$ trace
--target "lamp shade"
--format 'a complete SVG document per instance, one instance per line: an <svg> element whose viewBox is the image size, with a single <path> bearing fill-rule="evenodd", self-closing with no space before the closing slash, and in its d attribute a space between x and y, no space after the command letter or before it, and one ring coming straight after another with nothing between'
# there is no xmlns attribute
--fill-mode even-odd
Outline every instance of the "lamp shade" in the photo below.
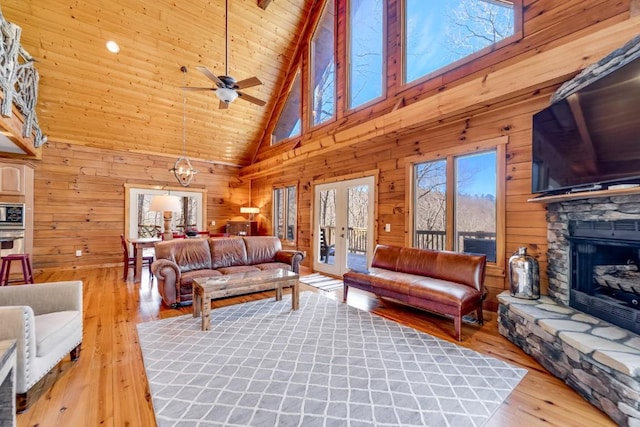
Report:
<svg viewBox="0 0 640 427"><path fill-rule="evenodd" d="M260 212L260 209L257 207L241 207L240 209L240 213L256 214Z"/></svg>
<svg viewBox="0 0 640 427"><path fill-rule="evenodd" d="M152 198L151 203L149 210L152 211L161 212L170 211L175 212L179 212L181 209L179 198L175 196L163 195L157 195Z"/></svg>
<svg viewBox="0 0 640 427"><path fill-rule="evenodd" d="M223 87L224 88L219 88L214 92L217 97L222 101L226 103L230 103L234 101L238 96L238 94L235 90Z"/></svg>

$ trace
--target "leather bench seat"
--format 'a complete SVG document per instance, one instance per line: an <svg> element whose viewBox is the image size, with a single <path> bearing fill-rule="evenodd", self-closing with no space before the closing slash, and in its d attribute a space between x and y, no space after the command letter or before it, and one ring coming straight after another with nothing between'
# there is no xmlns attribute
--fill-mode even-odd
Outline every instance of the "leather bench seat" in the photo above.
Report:
<svg viewBox="0 0 640 427"><path fill-rule="evenodd" d="M479 323L483 322L482 303L487 294L484 285L486 262L485 255L395 247L396 246L377 245L370 270L366 272L350 271L343 275L344 291L344 300L346 301L349 287L354 287L371 292L379 296L393 298L401 302L427 310L453 317L456 330L456 339L461 340L461 317L476 309Z"/></svg>

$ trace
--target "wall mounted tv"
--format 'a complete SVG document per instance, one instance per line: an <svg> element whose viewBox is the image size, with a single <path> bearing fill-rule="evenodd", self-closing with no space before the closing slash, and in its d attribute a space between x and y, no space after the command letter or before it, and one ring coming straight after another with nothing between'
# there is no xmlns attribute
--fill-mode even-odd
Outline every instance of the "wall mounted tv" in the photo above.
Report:
<svg viewBox="0 0 640 427"><path fill-rule="evenodd" d="M533 122L533 139L532 192L550 194L565 192L608 188L613 185L640 184L640 57L596 80L534 115Z"/></svg>

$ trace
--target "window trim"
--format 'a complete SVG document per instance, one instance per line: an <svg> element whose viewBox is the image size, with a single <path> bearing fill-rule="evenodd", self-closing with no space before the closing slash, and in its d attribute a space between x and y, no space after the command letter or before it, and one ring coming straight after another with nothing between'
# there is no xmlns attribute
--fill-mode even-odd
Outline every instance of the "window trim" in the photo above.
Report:
<svg viewBox="0 0 640 427"><path fill-rule="evenodd" d="M336 0L326 0L322 11L311 36L308 43L307 64L307 79L309 83L307 86L308 112L306 120L308 124L307 131L314 130L335 122L337 119L339 109L338 88L339 81L338 70L338 56L339 52L338 45L338 5ZM334 65L334 114L327 120L318 124L313 124L313 104L314 100L313 91L313 68L312 63L313 53L312 42L320 24L327 7L332 1L334 5L334 32L333 43Z"/></svg>
<svg viewBox="0 0 640 427"><path fill-rule="evenodd" d="M273 185L271 193L272 197L272 234L277 238L277 229L276 224L277 214L275 192L277 190L283 190L284 197L283 198L283 202L285 206L283 214L285 234L284 232L285 239L280 239L283 243L290 244L295 244L297 241L298 227L299 219L298 221L299 207L299 186L298 182L274 185ZM288 239L287 236L286 230L289 224L286 213L286 207L288 200L287 189L293 187L296 191L295 204L295 219L294 236L293 240Z"/></svg>
<svg viewBox="0 0 640 427"><path fill-rule="evenodd" d="M455 61L409 82L407 82L407 60L406 62L407 48L406 44L407 36L406 14L407 12L406 0L400 0L400 25L401 29L400 50L400 64L401 80L397 93L401 93L408 89L422 84L439 76L443 75L452 70L468 64L503 48L506 46L518 41L524 37L523 30L523 0L513 0L514 16L514 34L469 55ZM473 72L468 72L463 75L468 75Z"/></svg>
<svg viewBox="0 0 640 427"><path fill-rule="evenodd" d="M357 106L351 106L351 92L350 94L351 84L351 37L350 18L351 0L346 0L346 4L345 35L345 65L345 87L344 106L344 112L347 114L364 109L384 100L387 99L388 89L386 82L388 79L388 16L389 5L387 0L381 0L382 4L382 63L381 68L383 77L382 82L381 95Z"/></svg>
<svg viewBox="0 0 640 427"><path fill-rule="evenodd" d="M454 147L441 150L427 152L423 154L405 158L406 181L407 187L405 202L406 209L405 216L406 231L405 236L405 246L413 248L414 218L414 168L416 164L446 158L450 158L484 152L496 149L496 262L487 262L487 275L501 277L505 277L506 254L506 147L509 141L509 136L502 136L486 140L472 141L463 147ZM447 179L447 201L446 244L447 249L453 248L454 241L453 224L449 215L453 216L453 205L455 196L454 183L455 179ZM453 162L447 161L447 178L453 177Z"/></svg>

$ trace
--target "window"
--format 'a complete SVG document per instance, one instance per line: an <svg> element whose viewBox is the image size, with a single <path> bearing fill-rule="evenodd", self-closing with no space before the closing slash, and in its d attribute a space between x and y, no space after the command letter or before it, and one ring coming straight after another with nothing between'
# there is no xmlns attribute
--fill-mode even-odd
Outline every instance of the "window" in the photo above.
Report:
<svg viewBox="0 0 640 427"><path fill-rule="evenodd" d="M488 262L496 262L497 256L496 246L498 225L497 204L498 196L498 166L497 148L477 153L460 155L450 155L441 159L413 164L413 213L413 246L420 248L480 253L486 254Z"/></svg>
<svg viewBox="0 0 640 427"><path fill-rule="evenodd" d="M311 121L312 126L322 124L335 116L336 79L335 68L335 7L334 0L328 0L315 32L311 41L311 56L310 61L312 90L311 97L312 103L311 110L312 114Z"/></svg>
<svg viewBox="0 0 640 427"><path fill-rule="evenodd" d="M468 56L515 34L515 14L514 1L502 0L457 0L439 1L405 0L405 29L404 33L405 59L405 82L410 82Z"/></svg>
<svg viewBox="0 0 640 427"><path fill-rule="evenodd" d="M383 95L383 78L386 74L384 70L384 27L383 23L384 13L384 0L349 0L349 7L348 27L349 39L349 108L354 108Z"/></svg>
<svg viewBox="0 0 640 427"><path fill-rule="evenodd" d="M159 190L153 187L127 187L125 204L128 208L128 214L126 220L127 235L131 238L158 236L161 232L164 224L163 213L149 210L152 198L156 195L163 195L168 193L180 199L181 211L173 214L171 225L172 231L184 232L187 227L195 227L200 230L204 230L205 224L204 213L206 209L206 190L192 190L186 191L177 188L173 189Z"/></svg>
<svg viewBox="0 0 640 427"><path fill-rule="evenodd" d="M301 85L300 72L298 70L290 91L273 133L272 140L272 145L286 139L295 137L301 135Z"/></svg>
<svg viewBox="0 0 640 427"><path fill-rule="evenodd" d="M273 188L273 225L274 235L283 240L296 241L297 196L297 186L285 186L287 187Z"/></svg>

